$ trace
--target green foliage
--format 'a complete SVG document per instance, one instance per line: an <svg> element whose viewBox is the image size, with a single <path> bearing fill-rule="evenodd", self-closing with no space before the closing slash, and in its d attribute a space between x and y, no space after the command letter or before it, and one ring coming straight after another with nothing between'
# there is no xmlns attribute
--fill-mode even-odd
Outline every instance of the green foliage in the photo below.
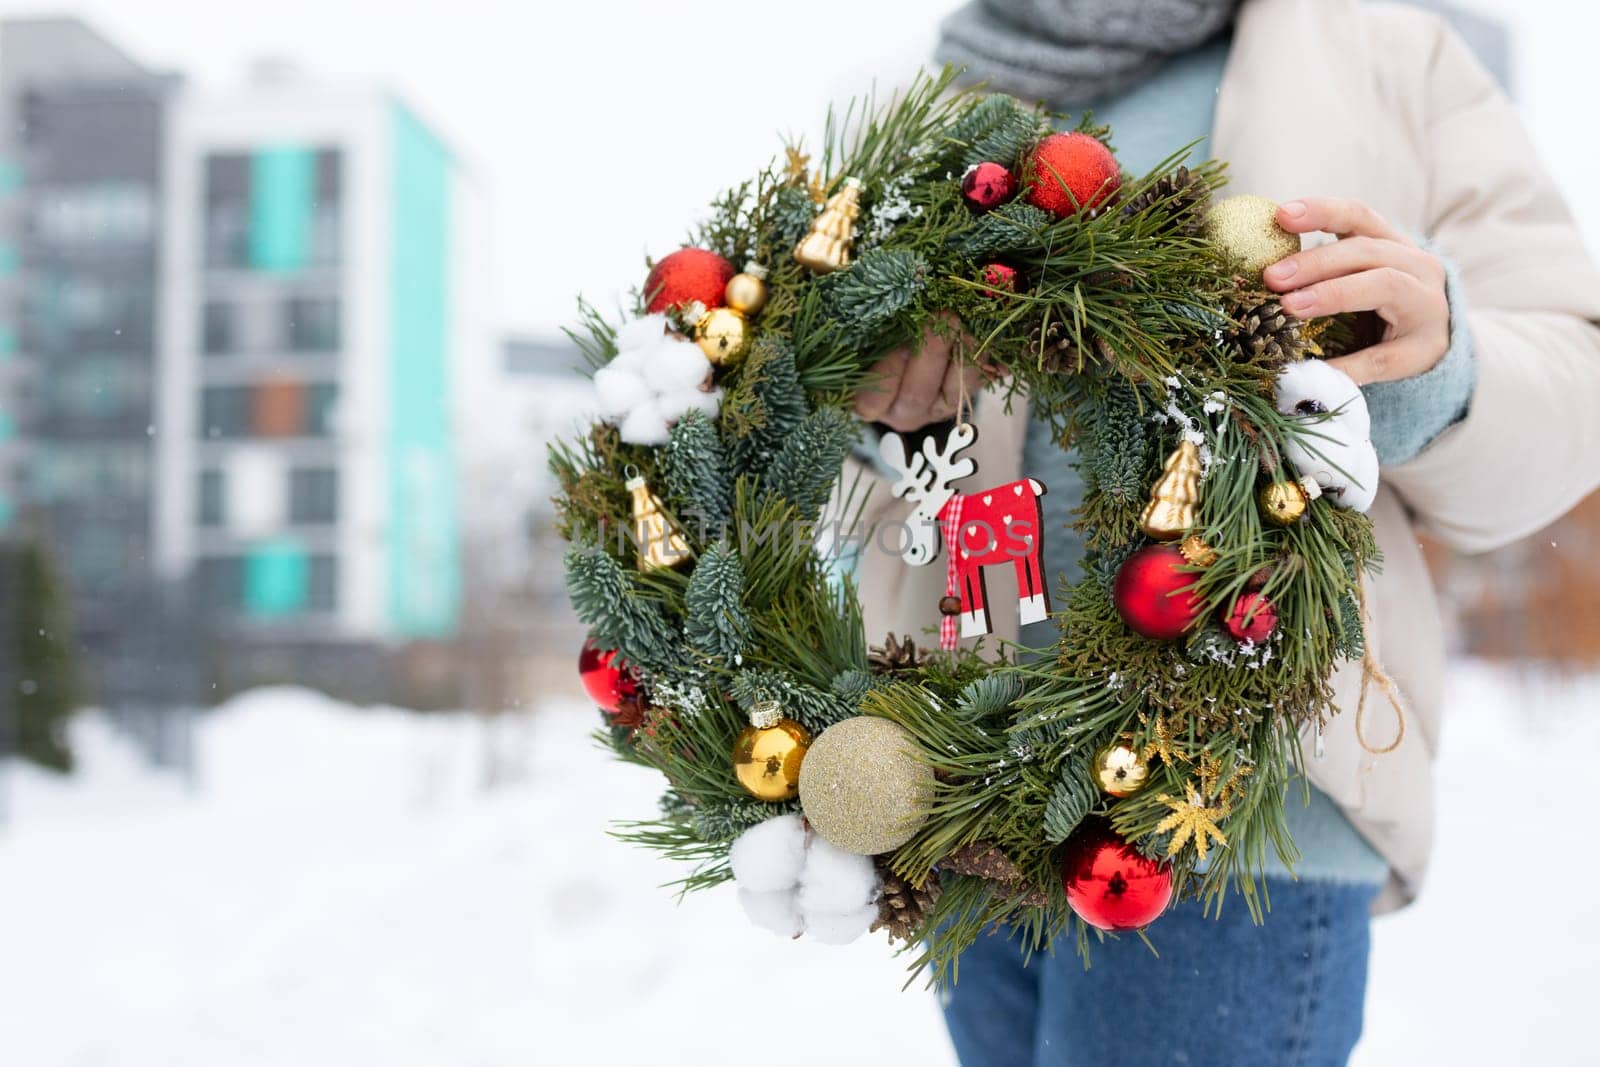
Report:
<svg viewBox="0 0 1600 1067"><path fill-rule="evenodd" d="M1056 220L1052 215L1022 200L1012 200L980 217L970 230L959 238L955 245L957 251L963 255L979 260L1017 251L1042 249L1048 237L1049 229Z"/></svg>
<svg viewBox="0 0 1600 1067"><path fill-rule="evenodd" d="M781 671L767 668L751 668L739 672L733 679L732 689L736 700L746 713L775 703L784 716L795 720L815 735L835 723L856 714L856 706L831 690L822 690Z"/></svg>
<svg viewBox="0 0 1600 1067"><path fill-rule="evenodd" d="M1100 794L1091 780L1087 763L1079 758L1067 761L1052 791L1046 807L1043 827L1045 839L1052 843L1062 843L1101 800Z"/></svg>
<svg viewBox="0 0 1600 1067"><path fill-rule="evenodd" d="M1009 168L1017 167L1024 151L1032 147L1049 128L1038 111L1008 96L996 94L982 100L946 130L943 140L955 149L954 155L959 171L985 161L997 162Z"/></svg>
<svg viewBox="0 0 1600 1067"><path fill-rule="evenodd" d="M732 504L732 479L725 448L712 420L701 411L692 411L680 419L672 429L669 440L660 457L662 480L666 500L690 532L703 532L706 538L715 537L729 522Z"/></svg>
<svg viewBox="0 0 1600 1067"><path fill-rule="evenodd" d="M843 328L847 337L867 339L906 311L926 285L927 263L919 256L910 250L887 248L870 251L846 269L829 276L828 301L831 312Z"/></svg>
<svg viewBox="0 0 1600 1067"><path fill-rule="evenodd" d="M739 557L724 540L713 545L700 556L685 590L685 628L690 646L703 654L731 661L742 651L749 637L749 622L744 605L744 576Z"/></svg>
<svg viewBox="0 0 1600 1067"><path fill-rule="evenodd" d="M751 800L740 802L723 802L703 805L692 809L689 817L697 835L707 843L730 844L747 829L769 819L797 810L798 805L793 803L775 804Z"/></svg>
<svg viewBox="0 0 1600 1067"><path fill-rule="evenodd" d="M1007 713L1013 701L1020 697L1025 687L1022 677L1014 673L1001 671L989 674L970 683L961 690L959 704L961 711L974 719L982 719Z"/></svg>
<svg viewBox="0 0 1600 1067"><path fill-rule="evenodd" d="M0 547L0 622L9 622L8 630L0 631L0 662L9 661L16 677L8 680L14 688L3 698L11 702L12 747L15 753L32 762L55 771L70 771L74 762L66 733L66 724L77 706L79 686L66 590L44 545L36 539Z"/></svg>
<svg viewBox="0 0 1600 1067"><path fill-rule="evenodd" d="M589 627L594 638L603 648L616 649L627 663L650 670L672 672L682 669L684 651L662 605L645 593L614 558L594 549L572 548L565 556L565 571L568 596L579 619Z"/></svg>
<svg viewBox="0 0 1600 1067"><path fill-rule="evenodd" d="M741 473L761 474L787 438L807 415L809 407L799 376L792 347L779 339L767 338L756 344L746 360L744 372L726 394L722 414L724 425L733 438L730 451L734 469Z"/></svg>
<svg viewBox="0 0 1600 1067"><path fill-rule="evenodd" d="M783 443L767 469L767 480L772 490L792 503L803 517L814 517L826 502L845 459L860 433L857 423L836 409L822 408L804 418Z"/></svg>

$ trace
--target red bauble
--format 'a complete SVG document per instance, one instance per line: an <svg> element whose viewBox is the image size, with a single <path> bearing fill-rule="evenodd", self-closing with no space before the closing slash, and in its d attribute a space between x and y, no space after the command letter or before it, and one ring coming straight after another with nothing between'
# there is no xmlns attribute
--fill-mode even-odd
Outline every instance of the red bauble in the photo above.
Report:
<svg viewBox="0 0 1600 1067"><path fill-rule="evenodd" d="M1062 219L1075 214L1081 209L1092 209L1105 202L1120 185L1120 172L1114 156L1098 139L1079 132L1047 135L1039 144L1032 157L1033 183L1027 198L1030 203Z"/></svg>
<svg viewBox="0 0 1600 1067"><path fill-rule="evenodd" d="M592 638L585 641L580 654L578 666L581 681L588 695L602 711L615 716L625 702L637 694L637 684L632 674L621 665L616 650L602 650Z"/></svg>
<svg viewBox="0 0 1600 1067"><path fill-rule="evenodd" d="M1203 613L1203 603L1193 588L1196 577L1178 546L1169 544L1152 544L1136 551L1123 563L1116 576L1112 592L1115 608L1129 627L1144 636L1157 640L1174 640L1192 627Z"/></svg>
<svg viewBox="0 0 1600 1067"><path fill-rule="evenodd" d="M1060 871L1069 905L1076 914L1090 925L1105 931L1128 931L1142 928L1158 918L1171 901L1173 893L1171 871L1158 862L1139 855L1104 820L1096 819L1081 824L1068 840Z"/></svg>
<svg viewBox="0 0 1600 1067"><path fill-rule="evenodd" d="M993 162L983 162L970 167L964 174L961 181L962 194L969 207L980 213L992 209L1011 197L1015 191L1016 181L1012 173L1003 165Z"/></svg>
<svg viewBox="0 0 1600 1067"><path fill-rule="evenodd" d="M696 300L709 309L722 306L725 301L724 293L728 282L736 272L734 266L726 259L712 252L696 248L682 248L659 261L649 273L643 290L648 301L647 312L655 313Z"/></svg>
<svg viewBox="0 0 1600 1067"><path fill-rule="evenodd" d="M1275 631L1278 621L1275 607L1270 600L1258 592L1244 592L1235 600L1231 609L1224 618L1223 622L1230 635L1237 641L1259 643L1266 640Z"/></svg>
<svg viewBox="0 0 1600 1067"><path fill-rule="evenodd" d="M984 294L995 299L1003 293L1016 292L1017 270L1009 265L998 263L989 263L983 269L982 275L985 285L989 287Z"/></svg>

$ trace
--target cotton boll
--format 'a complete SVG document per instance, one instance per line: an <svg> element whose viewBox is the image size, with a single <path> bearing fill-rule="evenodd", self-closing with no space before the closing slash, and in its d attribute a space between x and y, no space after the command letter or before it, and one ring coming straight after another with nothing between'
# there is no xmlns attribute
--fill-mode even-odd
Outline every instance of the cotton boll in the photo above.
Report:
<svg viewBox="0 0 1600 1067"><path fill-rule="evenodd" d="M878 914L878 906L870 904L844 912L832 912L814 913L803 910L802 915L806 934L823 944L842 945L850 943L869 931Z"/></svg>
<svg viewBox="0 0 1600 1067"><path fill-rule="evenodd" d="M800 876L799 898L802 912L835 913L850 911L874 900L879 888L879 880L871 858L846 852L830 844L819 836L813 835Z"/></svg>
<svg viewBox="0 0 1600 1067"><path fill-rule="evenodd" d="M1366 512L1374 502L1380 478L1379 462L1374 446L1369 442L1364 442L1354 450L1348 470L1351 476L1346 482L1340 501L1342 505L1358 512Z"/></svg>
<svg viewBox="0 0 1600 1067"><path fill-rule="evenodd" d="M806 856L806 831L798 813L773 817L742 832L730 848L729 859L735 880L743 888L762 893L790 889L798 884Z"/></svg>
<svg viewBox="0 0 1600 1067"><path fill-rule="evenodd" d="M1378 480L1376 455L1372 445L1364 439L1353 439L1352 433L1337 419L1330 419L1307 427L1306 435L1288 440L1285 449L1286 457L1298 475L1312 477L1321 487L1331 502L1341 507L1365 512L1375 497Z"/></svg>
<svg viewBox="0 0 1600 1067"><path fill-rule="evenodd" d="M626 443L656 446L666 444L669 438L669 424L656 399L643 399L623 416L618 426L620 438Z"/></svg>
<svg viewBox="0 0 1600 1067"><path fill-rule="evenodd" d="M1342 371L1319 359L1308 359L1286 365L1279 373L1276 386L1276 406L1280 413L1288 415L1310 414L1319 410L1331 413L1349 429L1353 438L1363 440L1370 436L1370 419L1364 396L1353 380Z"/></svg>
<svg viewBox="0 0 1600 1067"><path fill-rule="evenodd" d="M664 416L674 421L691 411L700 411L713 419L718 413L722 394L721 390L704 391L697 389L686 389L664 394L660 397L660 407Z"/></svg>
<svg viewBox="0 0 1600 1067"><path fill-rule="evenodd" d="M665 336L669 326L667 318L664 314L653 314L631 320L619 327L616 333L616 344L620 354L635 350L642 350L661 342Z"/></svg>
<svg viewBox="0 0 1600 1067"><path fill-rule="evenodd" d="M738 899L748 919L755 925L784 937L793 938L800 936L805 928L799 913L794 892L789 890L769 892L758 892L740 887L738 891Z"/></svg>
<svg viewBox="0 0 1600 1067"><path fill-rule="evenodd" d="M648 393L642 378L636 373L625 367L620 367L613 363L597 370L593 378L600 410L605 415L612 418L624 415L646 400Z"/></svg>
<svg viewBox="0 0 1600 1067"><path fill-rule="evenodd" d="M643 371L646 384L655 391L665 393L698 388L705 383L711 372L711 364L698 345L685 341L664 339L648 349L644 356Z"/></svg>

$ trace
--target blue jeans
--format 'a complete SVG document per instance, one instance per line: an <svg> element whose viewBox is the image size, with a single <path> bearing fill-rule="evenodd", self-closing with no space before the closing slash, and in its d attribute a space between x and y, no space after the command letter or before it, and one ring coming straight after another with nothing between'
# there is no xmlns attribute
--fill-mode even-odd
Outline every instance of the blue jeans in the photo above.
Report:
<svg viewBox="0 0 1600 1067"><path fill-rule="evenodd" d="M1091 967L1087 972L1071 943L1056 944L1054 956L1041 952L1025 967L1019 940L1001 933L982 937L960 958L959 979L946 1000L945 1020L963 1067L1072 1067L1113 1064L1123 1067L1334 1067L1345 1064L1361 1032L1369 943L1369 908L1377 887L1332 881L1270 881L1271 910L1263 926L1254 926L1242 901L1231 895L1219 919L1206 918L1198 901L1178 902L1147 931L1159 959L1133 934L1100 943L1091 937Z"/></svg>

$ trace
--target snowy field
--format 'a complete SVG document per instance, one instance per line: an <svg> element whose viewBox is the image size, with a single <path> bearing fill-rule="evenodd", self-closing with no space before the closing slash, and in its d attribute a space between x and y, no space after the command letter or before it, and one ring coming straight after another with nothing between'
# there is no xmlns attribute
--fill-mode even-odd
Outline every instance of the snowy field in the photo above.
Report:
<svg viewBox="0 0 1600 1067"><path fill-rule="evenodd" d="M728 890L676 904L655 886L672 872L658 860L607 839L606 821L650 812L657 787L650 774L610 763L586 741L592 713L576 704L551 703L539 715L501 720L492 731L477 719L349 709L300 690L261 690L241 698L198 725L193 781L147 770L100 720L83 716L75 727L83 773L66 781L12 765L4 775L6 823L0 830L0 1062L9 1067L350 1067L522 1067L535 1064L850 1064L871 1062L893 1030L900 1057L930 1067L951 1061L931 994L899 991L904 975L876 938L842 949L779 940L747 926ZM1486 667L1459 667L1442 765L1443 821L1433 882L1421 905L1379 924L1361 1064L1594 1064L1589 1013L1600 985L1600 912L1590 904L1600 865L1577 820L1591 805L1586 776L1571 763L1600 746L1600 684L1520 690ZM796 1026L795 1006L826 1003L827 1022Z"/></svg>

